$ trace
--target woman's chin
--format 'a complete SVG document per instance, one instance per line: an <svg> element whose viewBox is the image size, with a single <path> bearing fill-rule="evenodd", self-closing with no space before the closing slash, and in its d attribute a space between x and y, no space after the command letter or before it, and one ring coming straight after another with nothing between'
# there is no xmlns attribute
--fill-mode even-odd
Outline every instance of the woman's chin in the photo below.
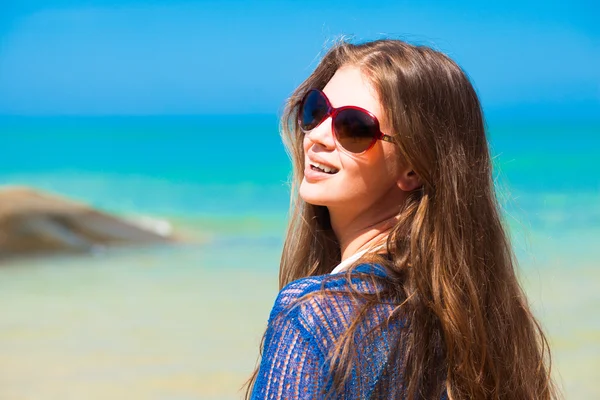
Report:
<svg viewBox="0 0 600 400"><path fill-rule="evenodd" d="M305 203L317 206L327 206L328 204L329 203L325 200L321 198L317 197L309 197L311 196L305 197L301 195L301 197L304 201Z"/></svg>
<svg viewBox="0 0 600 400"><path fill-rule="evenodd" d="M319 206L327 206L330 202L327 194L322 188L310 187L314 185L306 184L304 181L300 187L299 194L303 201L309 204Z"/></svg>

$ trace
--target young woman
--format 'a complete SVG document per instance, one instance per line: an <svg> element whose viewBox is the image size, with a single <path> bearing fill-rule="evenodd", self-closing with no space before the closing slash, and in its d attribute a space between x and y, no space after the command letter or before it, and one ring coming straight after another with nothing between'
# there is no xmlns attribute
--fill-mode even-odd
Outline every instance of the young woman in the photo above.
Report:
<svg viewBox="0 0 600 400"><path fill-rule="evenodd" d="M262 360L248 387L247 396L254 399L303 399L326 398L361 399L549 399L557 397L550 375L548 344L529 307L515 275L515 261L499 212L494 192L491 163L481 108L475 91L461 68L441 52L395 40L381 40L357 45L341 42L328 51L313 73L291 95L282 117L282 133L294 165L290 221L281 261L279 293L263 341Z"/></svg>

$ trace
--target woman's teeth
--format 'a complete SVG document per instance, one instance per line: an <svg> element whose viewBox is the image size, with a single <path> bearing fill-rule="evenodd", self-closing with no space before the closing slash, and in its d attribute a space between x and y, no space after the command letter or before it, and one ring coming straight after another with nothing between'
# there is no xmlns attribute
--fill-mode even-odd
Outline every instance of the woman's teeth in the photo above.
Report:
<svg viewBox="0 0 600 400"><path fill-rule="evenodd" d="M312 168L329 174L334 174L338 172L340 170L333 168L317 163L312 162L311 165Z"/></svg>

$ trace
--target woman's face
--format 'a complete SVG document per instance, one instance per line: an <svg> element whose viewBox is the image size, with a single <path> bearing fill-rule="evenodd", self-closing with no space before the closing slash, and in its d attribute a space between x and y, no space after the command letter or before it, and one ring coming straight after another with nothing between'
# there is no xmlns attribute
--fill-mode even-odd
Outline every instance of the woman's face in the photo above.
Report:
<svg viewBox="0 0 600 400"><path fill-rule="evenodd" d="M401 191L397 184L401 169L397 147L392 143L378 140L372 148L361 154L353 154L343 150L336 142L332 130L332 122L330 117L304 136L303 144L305 163L304 177L300 187L300 196L309 204L326 206L331 209L339 209L356 212L362 212L378 204L395 203L401 198ZM323 90L334 108L350 105L361 107L373 113L380 122L382 132L393 135L383 115L377 93L357 67L342 67L334 75ZM330 167L335 173L320 172L315 165Z"/></svg>

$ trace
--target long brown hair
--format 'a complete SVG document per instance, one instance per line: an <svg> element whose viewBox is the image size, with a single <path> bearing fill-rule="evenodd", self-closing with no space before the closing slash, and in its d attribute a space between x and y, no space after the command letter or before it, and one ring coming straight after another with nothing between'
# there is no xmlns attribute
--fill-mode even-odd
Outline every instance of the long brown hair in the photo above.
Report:
<svg viewBox="0 0 600 400"><path fill-rule="evenodd" d="M515 274L516 263L507 234L501 220L493 183L491 162L481 107L476 92L462 69L446 55L427 47L411 45L398 40L380 40L361 44L338 42L324 56L314 72L296 89L287 102L282 118L282 136L293 162L292 194L289 225L282 255L279 282L281 288L298 278L329 273L340 260L340 247L331 229L327 208L305 203L297 193L304 171L303 138L296 121L299 103L306 91L312 88L322 89L341 66L358 66L378 93L388 127L392 130L402 157L422 179L423 187L411 193L403 207L398 223L389 235L387 244L390 260L386 266L391 276L385 283L399 305L395 312L411 321L400 351L391 354L400 359L404 370L402 376L386 376L390 388L396 385L404 386L409 398L429 398L445 388L450 399L555 399L558 395L551 379L549 345L531 311ZM342 387L353 358L352 340L340 339L332 355L338 367L333 373L334 387Z"/></svg>

